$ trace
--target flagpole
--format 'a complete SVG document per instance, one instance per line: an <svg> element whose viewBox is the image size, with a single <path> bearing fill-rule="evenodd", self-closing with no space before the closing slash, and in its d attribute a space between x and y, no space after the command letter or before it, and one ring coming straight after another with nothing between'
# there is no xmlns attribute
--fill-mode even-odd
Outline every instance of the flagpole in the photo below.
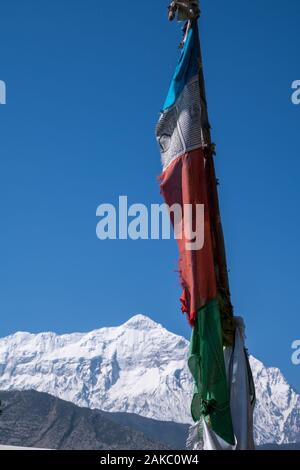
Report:
<svg viewBox="0 0 300 470"><path fill-rule="evenodd" d="M196 425L196 435L192 431L190 443L194 449L218 450L242 450L254 448L253 435L253 410L255 399L252 374L244 344L244 323L241 318L233 316L233 308L231 302L225 245L221 220L218 190L214 159L215 147L211 139L211 129L209 121L198 21L200 12L198 0L173 1L169 7L169 20L177 19L185 22L183 40L181 44L182 50L156 129L156 135L160 148L163 171L160 177L160 185L161 193L169 207L179 204L183 211L186 204L200 204L204 206L204 231L205 241L202 248L191 251L186 245L184 236L177 241L180 253L179 269L183 292L181 297L182 311L187 314L190 323L193 328L188 359L188 363L195 385L191 406L191 413ZM192 222L197 227L197 215Z"/></svg>
<svg viewBox="0 0 300 470"><path fill-rule="evenodd" d="M218 190L218 181L216 177L214 158L215 154L215 144L212 143L211 134L211 128L209 120L203 64L200 36L198 29L198 20L201 14L198 0L188 0L184 1L172 1L168 9L168 20L173 21L176 16L179 21L186 20L186 23L183 29L184 33L184 38L181 47L183 46L187 37L187 33L194 22L198 32L199 62L199 79L201 110L201 127L200 131L202 135L206 160L206 171L208 186L210 188L209 197L210 222L211 224L215 268L219 299L222 324L224 345L228 346L233 344L235 327L234 326L229 280L224 234L221 219Z"/></svg>
<svg viewBox="0 0 300 470"><path fill-rule="evenodd" d="M209 206L215 257L216 275L221 306L221 314L223 322L223 329L224 341L226 345L232 344L234 332L233 309L231 299L227 261L225 243L220 210L218 190L218 181L216 177L214 158L216 154L215 149L215 144L212 143L211 134L211 128L209 120L202 55L200 33L199 34L199 54L200 58L199 71L200 99L201 99L201 125L206 147L206 171L208 183L210 190L210 202Z"/></svg>

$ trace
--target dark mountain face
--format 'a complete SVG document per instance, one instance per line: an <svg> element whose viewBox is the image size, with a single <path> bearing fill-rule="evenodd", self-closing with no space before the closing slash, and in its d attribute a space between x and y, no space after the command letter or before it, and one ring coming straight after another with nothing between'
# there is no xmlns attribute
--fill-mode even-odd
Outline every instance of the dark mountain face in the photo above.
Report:
<svg viewBox="0 0 300 470"><path fill-rule="evenodd" d="M5 445L63 450L172 450L184 450L189 428L188 425L159 421L127 413L111 413L82 408L44 393L33 391L0 391L0 399L2 403L2 414L0 414L0 445ZM300 444L290 444L278 446L274 444L268 444L257 448L257 450L300 450Z"/></svg>
<svg viewBox="0 0 300 470"><path fill-rule="evenodd" d="M127 413L106 413L109 418L118 423L134 429L143 433L152 440L158 441L161 443L165 443L170 449L177 450L186 450L186 443L189 432L189 425L171 422L159 421L139 416L139 415Z"/></svg>
<svg viewBox="0 0 300 470"><path fill-rule="evenodd" d="M169 445L159 442L159 438L153 440L144 433L127 425L126 419L122 416L119 421L116 415L111 419L108 413L78 407L71 403L58 399L47 394L34 391L6 391L0 393L0 399L2 403L2 413L0 417L0 444L30 447L56 449L101 450L155 450L168 449ZM137 422L139 417L135 419L131 416L132 423ZM147 428L144 422L142 427Z"/></svg>

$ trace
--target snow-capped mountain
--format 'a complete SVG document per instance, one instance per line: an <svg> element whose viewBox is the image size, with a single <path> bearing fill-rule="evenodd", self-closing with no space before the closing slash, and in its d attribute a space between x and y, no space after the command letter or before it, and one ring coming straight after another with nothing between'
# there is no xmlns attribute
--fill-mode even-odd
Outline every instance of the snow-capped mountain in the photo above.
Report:
<svg viewBox="0 0 300 470"><path fill-rule="evenodd" d="M192 392L192 379L187 366L188 341L168 331L144 315L137 315L119 327L103 328L87 333L77 333L59 336L53 333L43 333L39 334L19 333L0 339L0 390L21 390L32 389L48 393L81 406L116 412L128 412L155 419L185 423L191 422L189 406ZM257 390L257 405L255 415L255 434L257 445L272 442L280 444L300 442L300 397L289 385L279 370L274 368L267 368L255 358L250 358Z"/></svg>

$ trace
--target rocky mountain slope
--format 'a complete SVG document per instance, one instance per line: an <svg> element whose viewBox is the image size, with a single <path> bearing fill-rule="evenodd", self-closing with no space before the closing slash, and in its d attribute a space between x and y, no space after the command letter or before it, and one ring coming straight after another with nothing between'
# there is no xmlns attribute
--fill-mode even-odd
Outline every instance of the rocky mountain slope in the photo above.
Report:
<svg viewBox="0 0 300 470"><path fill-rule="evenodd" d="M169 449L168 444L159 439L161 434L158 427L156 437L152 440L151 424L149 419L148 427L143 423L148 435L136 429L140 419L148 421L147 419L128 415L128 421L121 416L119 420L117 414L111 417L108 413L79 407L71 403L58 399L47 394L34 391L13 391L9 392L0 392L0 399L3 404L3 412L0 418L0 444L27 447L65 450L69 449L80 450L146 450ZM183 438L186 431L182 424L181 429ZM164 423L160 423L162 431ZM130 420L131 426L127 425ZM163 431L167 433L167 428Z"/></svg>

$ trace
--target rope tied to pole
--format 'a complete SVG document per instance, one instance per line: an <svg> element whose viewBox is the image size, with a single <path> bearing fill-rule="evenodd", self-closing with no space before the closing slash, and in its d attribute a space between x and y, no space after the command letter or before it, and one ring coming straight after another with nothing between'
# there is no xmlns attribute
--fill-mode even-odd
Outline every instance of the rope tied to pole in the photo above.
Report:
<svg viewBox="0 0 300 470"><path fill-rule="evenodd" d="M168 8L168 17L169 21L173 21L175 18L179 21L193 21L199 18L200 15L199 0L189 0L181 1L173 0Z"/></svg>

